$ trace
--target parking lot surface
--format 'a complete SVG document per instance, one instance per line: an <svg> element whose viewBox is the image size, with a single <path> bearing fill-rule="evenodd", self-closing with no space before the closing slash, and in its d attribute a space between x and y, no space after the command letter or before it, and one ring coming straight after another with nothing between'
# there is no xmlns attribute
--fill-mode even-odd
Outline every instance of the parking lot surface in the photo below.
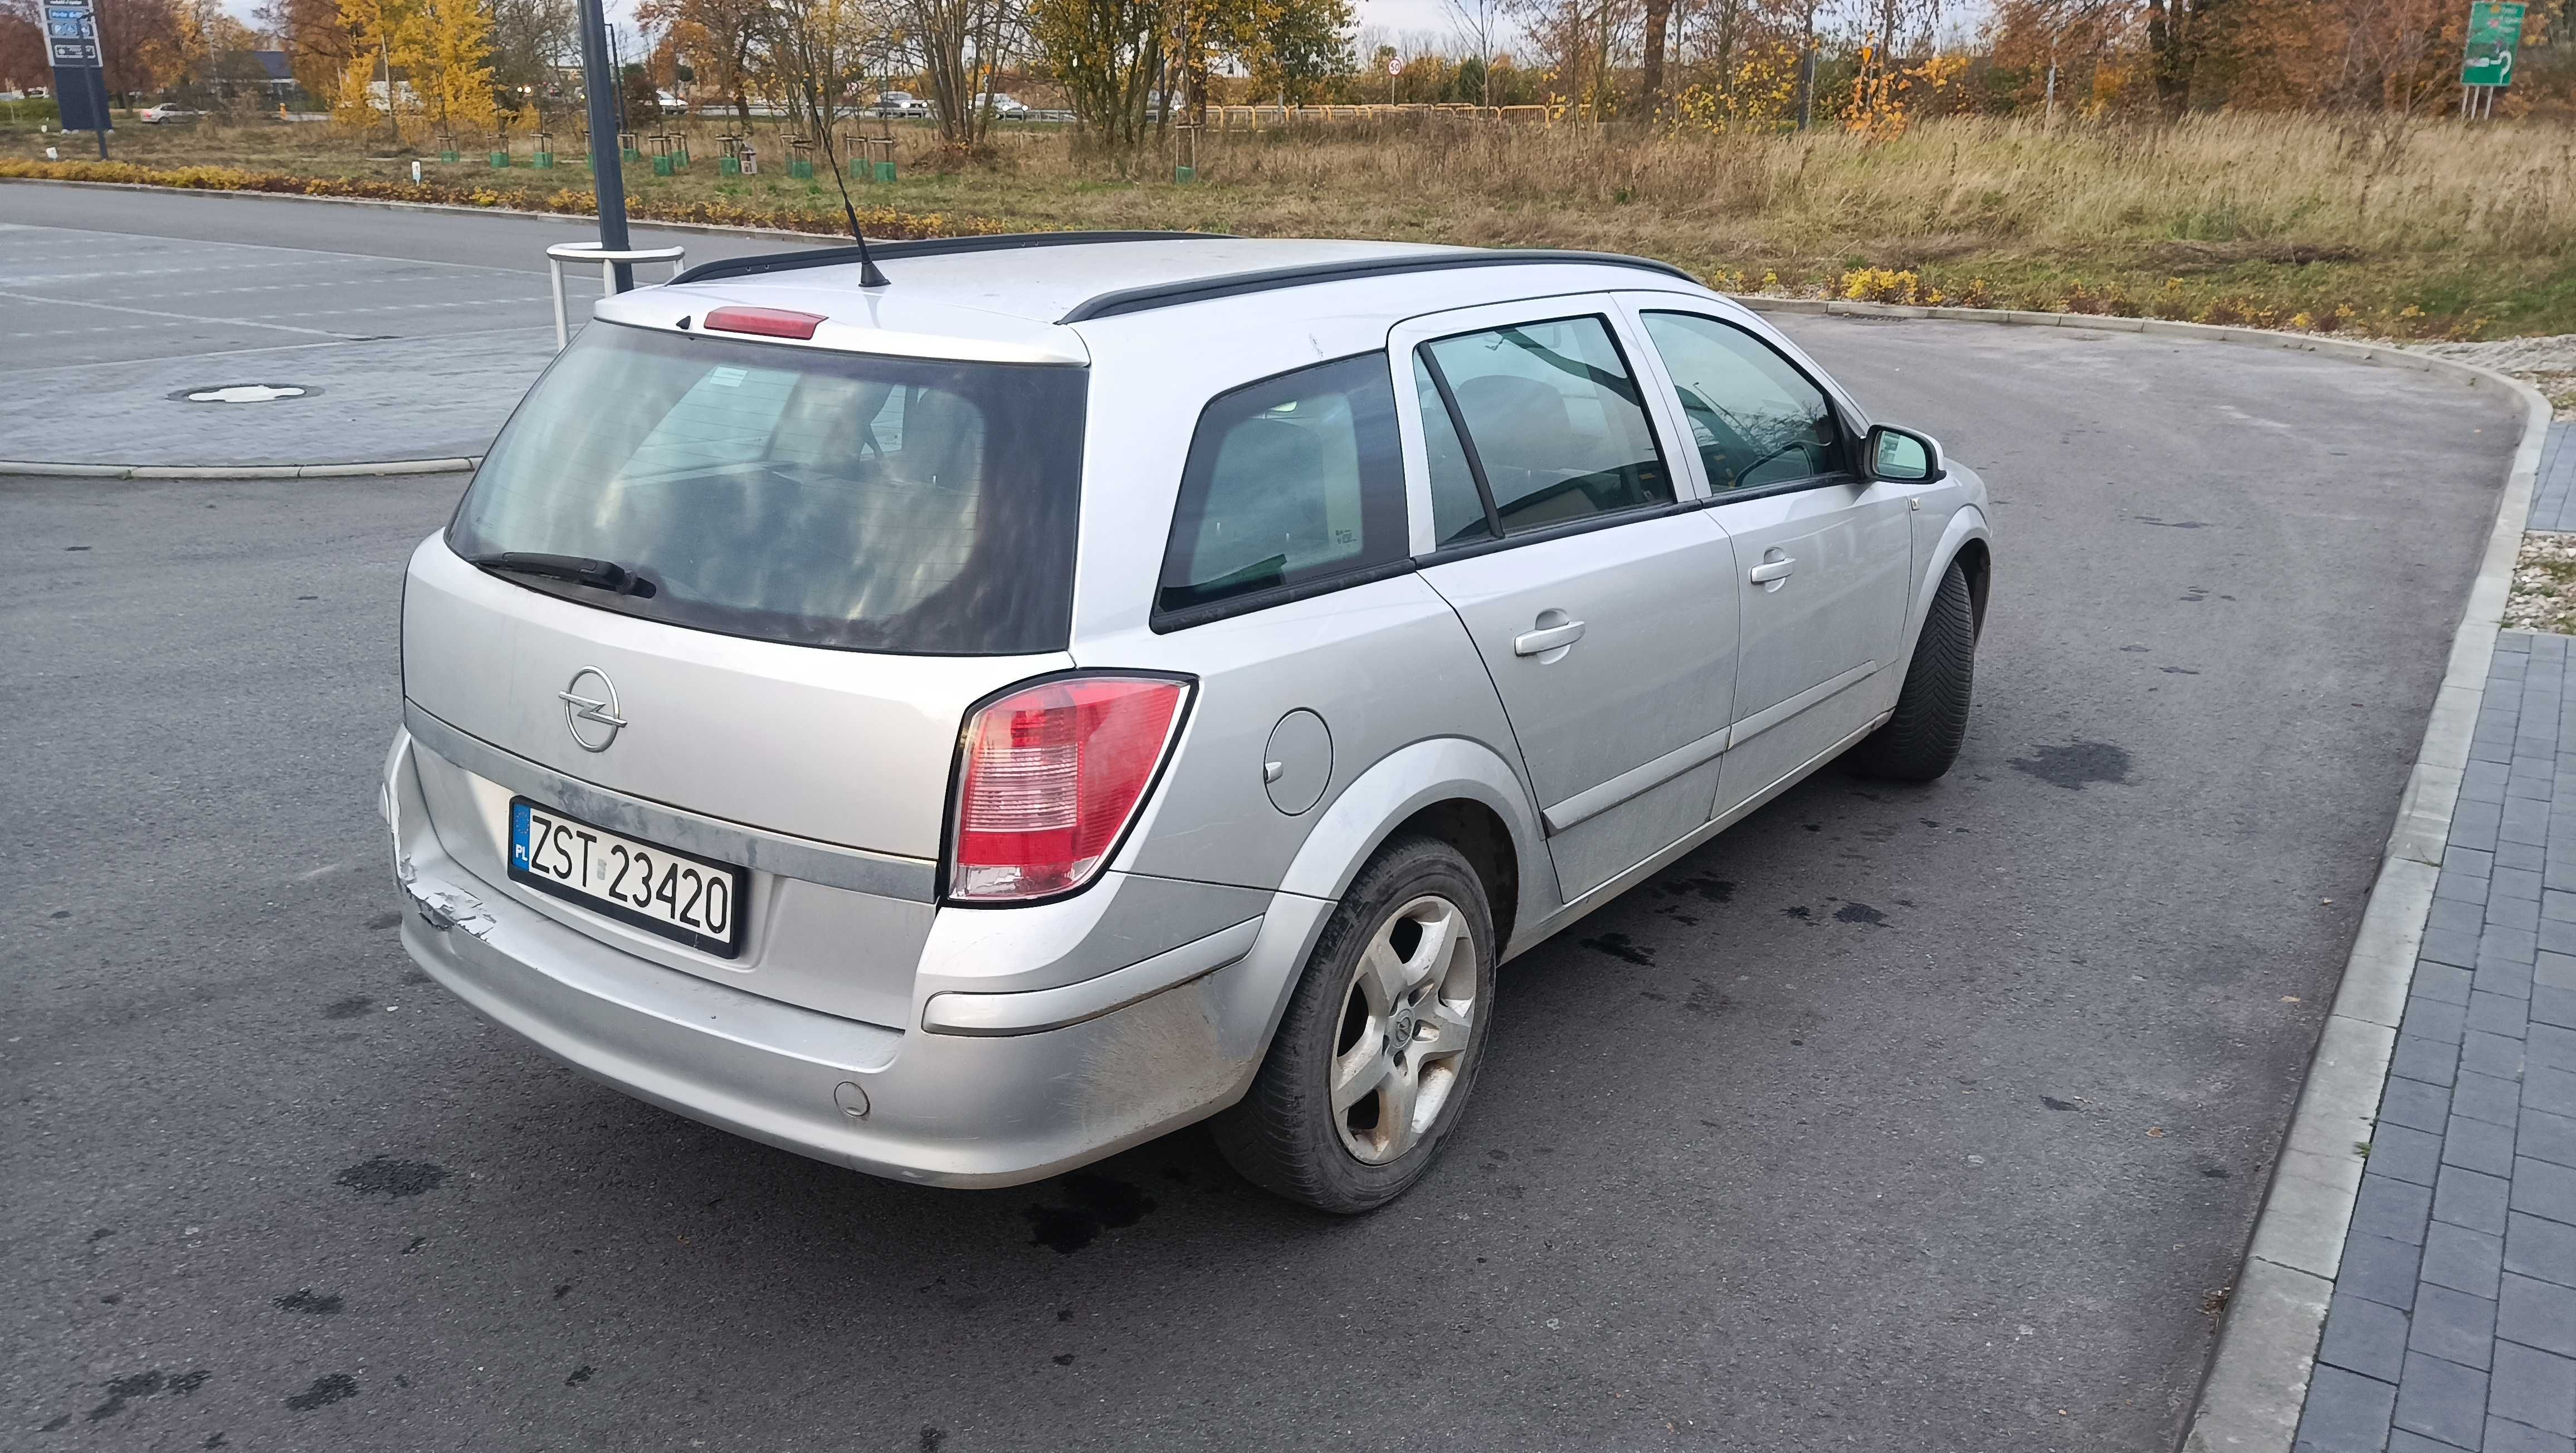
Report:
<svg viewBox="0 0 2576 1453"><path fill-rule="evenodd" d="M0 481L0 817L14 826L0 881L1 1252L0 1442L33 1448L641 1447L934 1449L1120 1447L2166 1449L2174 1443L2407 772L2516 434L2508 400L2420 375L2263 350L2056 330L1794 318L1785 324L1884 419L1924 426L1985 473L1997 496L1997 574L1966 758L1925 789L1823 775L1506 971L1477 1104L1443 1162L1406 1199L1363 1221L1323 1221L1250 1191L1194 1131L1026 1189L962 1194L877 1182L707 1130L583 1081L419 979L399 952L374 783L396 717L395 590L403 555L452 508L460 478L228 483Z"/></svg>
<svg viewBox="0 0 2576 1453"><path fill-rule="evenodd" d="M0 363L0 457L30 461L166 465L327 463L478 456L555 349L545 246L597 235L587 219L448 215L243 196L226 197L15 184L0 191L0 333L13 341ZM691 260L778 248L779 242L636 229L635 246L686 245ZM568 314L577 325L600 294L597 268L567 269ZM648 283L669 275L656 265L641 270Z"/></svg>

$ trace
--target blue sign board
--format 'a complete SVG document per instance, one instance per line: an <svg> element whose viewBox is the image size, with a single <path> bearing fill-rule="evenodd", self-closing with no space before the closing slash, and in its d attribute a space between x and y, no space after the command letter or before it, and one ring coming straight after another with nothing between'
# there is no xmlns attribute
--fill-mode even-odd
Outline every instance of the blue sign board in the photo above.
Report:
<svg viewBox="0 0 2576 1453"><path fill-rule="evenodd" d="M51 0L44 6L46 38L63 130L100 132L103 151L105 133L112 128L95 16L89 0Z"/></svg>

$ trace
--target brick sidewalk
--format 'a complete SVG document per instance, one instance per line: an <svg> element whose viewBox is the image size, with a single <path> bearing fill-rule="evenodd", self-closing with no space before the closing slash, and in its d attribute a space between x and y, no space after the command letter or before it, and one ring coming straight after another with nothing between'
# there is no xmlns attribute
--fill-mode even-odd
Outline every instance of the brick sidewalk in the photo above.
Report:
<svg viewBox="0 0 2576 1453"><path fill-rule="evenodd" d="M2568 694L2569 637L2505 631L2499 638L2472 752L2295 1445L2319 1453L2354 1450L2576 1453L2576 701ZM2563 424L2549 442L2562 472L2576 464Z"/></svg>
<svg viewBox="0 0 2576 1453"><path fill-rule="evenodd" d="M2576 531L2576 423L2560 423L2553 426L2544 444L2527 529L2543 531Z"/></svg>

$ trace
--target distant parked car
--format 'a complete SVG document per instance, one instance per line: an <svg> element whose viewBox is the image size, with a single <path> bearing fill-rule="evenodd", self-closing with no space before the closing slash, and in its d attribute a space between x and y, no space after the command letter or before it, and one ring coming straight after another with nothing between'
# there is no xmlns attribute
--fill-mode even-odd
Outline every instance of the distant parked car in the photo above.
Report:
<svg viewBox="0 0 2576 1453"><path fill-rule="evenodd" d="M663 116L687 115L691 107L686 99L667 91L659 91L656 97L658 107Z"/></svg>
<svg viewBox="0 0 2576 1453"><path fill-rule="evenodd" d="M142 124L159 125L174 122L188 122L199 118L203 112L174 106L163 105L146 108L136 116Z"/></svg>
<svg viewBox="0 0 2576 1453"><path fill-rule="evenodd" d="M876 114L882 117L908 118L929 116L932 111L928 102L907 92L890 91L880 94L875 107Z"/></svg>
<svg viewBox="0 0 2576 1453"><path fill-rule="evenodd" d="M989 108L999 117L1014 119L1025 119L1031 109L1007 93L990 93L974 96L972 104L977 111Z"/></svg>

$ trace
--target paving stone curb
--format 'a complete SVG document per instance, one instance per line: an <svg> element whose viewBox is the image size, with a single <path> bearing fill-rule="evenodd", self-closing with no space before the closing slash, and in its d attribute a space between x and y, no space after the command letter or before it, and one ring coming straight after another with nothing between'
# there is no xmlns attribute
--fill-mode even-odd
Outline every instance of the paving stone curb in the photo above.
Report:
<svg viewBox="0 0 2576 1453"><path fill-rule="evenodd" d="M347 206L534 218L579 223L595 222L594 215L445 203L212 188L184 188L145 183L119 183L52 178L0 177L0 184L154 192L165 195L255 199L286 203L316 203ZM838 235L730 224L714 224L630 217L630 224L637 228L712 235L738 235L802 241L820 245L833 245Z"/></svg>
<svg viewBox="0 0 2576 1453"><path fill-rule="evenodd" d="M2382 343L2150 319L1749 297L1741 301L1759 311L1966 321L2135 333L2276 347L2455 376L2473 386L2502 388L2525 404L2524 429L2361 925L2280 1150L2182 1446L2185 1453L2286 1453L2295 1438L2364 1168L2356 1149L2371 1139L2464 774L2553 410L2540 392L2499 372Z"/></svg>
<svg viewBox="0 0 2576 1453"><path fill-rule="evenodd" d="M320 478L431 474L469 471L479 466L480 456L289 465L126 465L41 461L0 461L0 476L66 477L129 480L242 479Z"/></svg>

